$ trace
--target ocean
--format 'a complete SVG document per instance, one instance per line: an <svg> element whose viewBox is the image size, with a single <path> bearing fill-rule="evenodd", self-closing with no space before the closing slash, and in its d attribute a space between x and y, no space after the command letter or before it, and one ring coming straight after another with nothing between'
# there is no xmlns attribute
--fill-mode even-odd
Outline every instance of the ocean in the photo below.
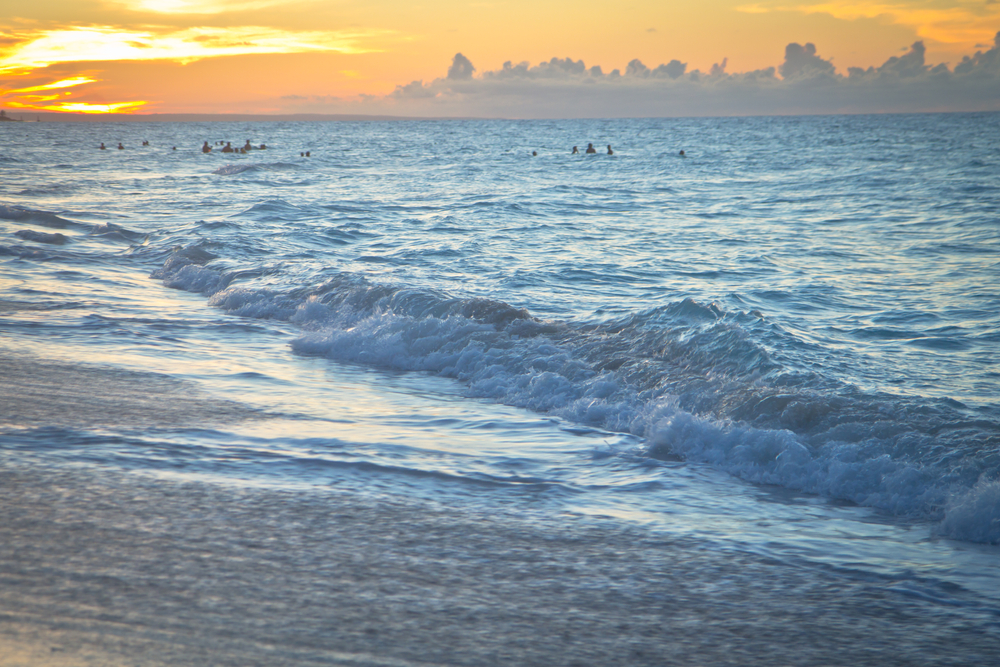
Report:
<svg viewBox="0 0 1000 667"><path fill-rule="evenodd" d="M1000 113L675 119L520 121L0 123L0 647L0 665L611 665L969 665L1000 661ZM268 148L225 154L219 142Z"/></svg>

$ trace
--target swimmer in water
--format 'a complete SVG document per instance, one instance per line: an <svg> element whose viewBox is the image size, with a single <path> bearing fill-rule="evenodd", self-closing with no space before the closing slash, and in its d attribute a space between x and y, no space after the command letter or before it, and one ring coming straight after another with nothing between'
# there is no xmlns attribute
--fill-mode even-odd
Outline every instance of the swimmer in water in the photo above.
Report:
<svg viewBox="0 0 1000 667"><path fill-rule="evenodd" d="M119 150L124 150L124 147L121 142L119 142L118 147Z"/></svg>
<svg viewBox="0 0 1000 667"><path fill-rule="evenodd" d="M243 147L246 152L248 152L253 149L249 139L248 138L244 147Z"/></svg>
<svg viewBox="0 0 1000 667"><path fill-rule="evenodd" d="M106 150L105 144L102 142L100 145L99 149L102 150Z"/></svg>
<svg viewBox="0 0 1000 667"><path fill-rule="evenodd" d="M607 154L609 155L613 155L614 153L612 149L610 144L608 145L607 146Z"/></svg>
<svg viewBox="0 0 1000 667"><path fill-rule="evenodd" d="M685 151L684 150L680 150L679 155L681 157L686 157Z"/></svg>
<svg viewBox="0 0 1000 667"><path fill-rule="evenodd" d="M212 152L212 148L213 147L209 146L208 141L205 141L201 151L204 153L208 153Z"/></svg>
<svg viewBox="0 0 1000 667"><path fill-rule="evenodd" d="M265 144L263 143L259 146L260 150L265 150L267 148Z"/></svg>
<svg viewBox="0 0 1000 667"><path fill-rule="evenodd" d="M574 146L571 154L579 154L578 147L576 146Z"/></svg>
<svg viewBox="0 0 1000 667"><path fill-rule="evenodd" d="M592 143L588 143L588 146L585 152L588 154L596 154L596 148L595 150Z"/></svg>
<svg viewBox="0 0 1000 667"><path fill-rule="evenodd" d="M306 151L305 153L305 157L311 157L311 155L310 151Z"/></svg>
<svg viewBox="0 0 1000 667"><path fill-rule="evenodd" d="M532 151L532 156L537 156L537 151Z"/></svg>
<svg viewBox="0 0 1000 667"><path fill-rule="evenodd" d="M226 142L225 146L222 150L222 152L226 153L230 153L234 152L234 150L231 146L231 142Z"/></svg>

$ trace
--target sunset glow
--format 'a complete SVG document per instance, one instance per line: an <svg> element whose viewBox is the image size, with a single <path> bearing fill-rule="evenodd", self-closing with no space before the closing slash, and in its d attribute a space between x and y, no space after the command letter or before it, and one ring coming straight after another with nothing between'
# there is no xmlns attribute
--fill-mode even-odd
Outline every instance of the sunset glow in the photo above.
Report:
<svg viewBox="0 0 1000 667"><path fill-rule="evenodd" d="M95 80L89 77L81 76L62 80L47 84L13 90L8 92L15 93L26 93L40 91L66 88L95 82Z"/></svg>
<svg viewBox="0 0 1000 667"><path fill-rule="evenodd" d="M19 6L16 15L0 19L0 107L128 113L140 110L167 113L410 113L394 90L420 81L424 85L445 76L456 52L471 61L475 79L505 66L533 66L557 56L623 74L634 60L652 68L676 60L687 71L709 72L725 63L726 74L780 67L786 44L809 43L844 76L850 68L876 67L921 41L927 67L946 62L950 68L991 45L1000 27L1000 2L985 0L876 0L826 0L821 2L713 0L695 7L687 3L640 0L625 11L598 0L486 3L472 5L459 0L435 0L419 6L394 0L374 4L353 0L332 3L315 0L52 0L37 8L30 4ZM52 100L53 89L72 93Z"/></svg>
<svg viewBox="0 0 1000 667"><path fill-rule="evenodd" d="M103 104L95 104L80 102L65 102L47 106L27 108L38 109L49 111L56 111L78 113L95 114L118 113L137 110L148 103L144 101L134 101L132 102L126 102Z"/></svg>
<svg viewBox="0 0 1000 667"><path fill-rule="evenodd" d="M807 14L827 15L843 21L856 21L860 19L880 20L904 26L913 30L918 37L946 44L962 45L967 47L990 40L995 33L1000 22L1000 3L977 0L962 0L942 6L938 3L926 3L900 2L893 3L877 2L836 1L799 5L776 5L758 4L739 7L740 11L751 13L786 12L792 11Z"/></svg>
<svg viewBox="0 0 1000 667"><path fill-rule="evenodd" d="M362 35L348 33L310 32L292 33L265 27L214 28L200 27L168 32L141 31L127 32L109 26L103 27L48 31L33 37L10 50L0 61L0 70L44 67L58 63L110 61L174 60L183 63L205 58L254 54L271 54L311 52L363 53L367 50L355 44Z"/></svg>

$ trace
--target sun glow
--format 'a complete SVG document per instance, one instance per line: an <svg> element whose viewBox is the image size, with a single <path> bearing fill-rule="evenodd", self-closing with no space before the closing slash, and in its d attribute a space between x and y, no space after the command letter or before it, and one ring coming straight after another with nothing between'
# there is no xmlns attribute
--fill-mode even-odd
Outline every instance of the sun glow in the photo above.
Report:
<svg viewBox="0 0 1000 667"><path fill-rule="evenodd" d="M133 0L114 0L113 4L123 6L129 9L165 14L220 14L228 12L256 10L283 4L290 4L285 0L141 0L137 3Z"/></svg>
<svg viewBox="0 0 1000 667"><path fill-rule="evenodd" d="M11 107L39 111L48 111L93 114L119 113L135 111L148 104L148 101L135 101L98 104L83 102L61 102L57 104L37 104L15 101L5 103ZM50 98L42 98L47 102L59 96L54 96Z"/></svg>
<svg viewBox="0 0 1000 667"><path fill-rule="evenodd" d="M84 76L80 76L61 80L47 84L12 90L8 93L17 94L50 90L72 87L95 82L97 81L92 78Z"/></svg>
<svg viewBox="0 0 1000 667"><path fill-rule="evenodd" d="M989 42L1000 27L1000 2L983 2L979 0L959 0L946 8L929 4L922 5L909 2L866 2L855 0L833 0L809 4L776 4L758 3L737 7L738 11L751 14L778 12L795 12L805 14L826 14L840 20L851 21L862 19L883 19L913 29L919 37L947 44L964 44L970 46L975 43Z"/></svg>
<svg viewBox="0 0 1000 667"><path fill-rule="evenodd" d="M198 27L181 30L148 31L126 31L110 27L75 27L70 29L42 31L0 51L0 71L40 68L55 63L110 61L170 60L184 62L220 56L314 52L363 53L373 50L358 45L358 41L372 32L334 32L316 31L296 32L264 27L245 26L232 28Z"/></svg>
<svg viewBox="0 0 1000 667"><path fill-rule="evenodd" d="M260 26L171 28L167 27L148 27L129 30L107 26L76 26L29 32L24 31L8 33L0 44L0 76L37 79L45 68L55 65L63 66L75 63L165 61L185 64L209 58L267 54L326 53L351 54L378 52L361 44L366 38L388 33L372 31L292 31ZM19 108L87 113L116 113L133 111L146 105L146 101L64 100L53 106L51 96L30 94L60 89L81 87L100 82L96 77L80 75L69 77L63 72L60 79L12 89L0 89L4 103Z"/></svg>

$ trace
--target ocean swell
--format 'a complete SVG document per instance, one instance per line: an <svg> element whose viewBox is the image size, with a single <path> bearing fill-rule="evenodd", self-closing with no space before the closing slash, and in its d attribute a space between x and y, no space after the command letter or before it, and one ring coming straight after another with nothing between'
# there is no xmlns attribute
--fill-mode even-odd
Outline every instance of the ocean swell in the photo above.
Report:
<svg viewBox="0 0 1000 667"><path fill-rule="evenodd" d="M292 322L302 331L291 344L294 353L398 370L426 372L456 379L476 396L645 439L644 454L655 459L683 459L710 464L751 482L776 485L860 504L912 519L938 522L938 533L958 539L999 543L1000 426L953 401L908 398L864 391L829 380L819 373L787 368L759 341L776 336L790 336L755 312L730 312L688 299L608 323L544 321L506 303L486 299L457 297L432 290L372 283L362 277L342 274L320 285L283 290L234 286L235 277L206 266L214 255L194 245L173 253L155 274L166 286L205 293L214 307L239 316Z"/></svg>

